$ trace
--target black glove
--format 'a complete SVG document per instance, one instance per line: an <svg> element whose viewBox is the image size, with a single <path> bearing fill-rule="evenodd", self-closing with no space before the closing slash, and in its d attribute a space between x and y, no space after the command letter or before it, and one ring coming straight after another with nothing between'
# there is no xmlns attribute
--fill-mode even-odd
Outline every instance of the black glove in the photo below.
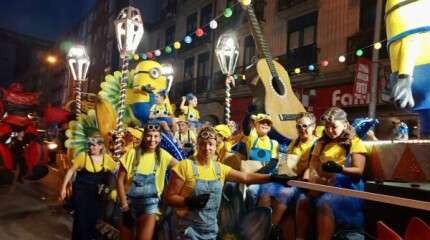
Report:
<svg viewBox="0 0 430 240"><path fill-rule="evenodd" d="M339 165L333 161L329 160L331 161L325 162L327 163L322 164L322 170L329 173L342 173L343 169L344 168L340 165Z"/></svg>
<svg viewBox="0 0 430 240"><path fill-rule="evenodd" d="M278 159L274 158L271 158L270 162L269 162L264 166L255 172L258 173L266 174L269 173L272 169L276 168L276 167L278 163Z"/></svg>
<svg viewBox="0 0 430 240"><path fill-rule="evenodd" d="M209 199L210 195L209 193L205 194L201 194L197 196L187 197L185 199L185 205L190 208L193 209L194 208L200 209L204 207L207 203Z"/></svg>
<svg viewBox="0 0 430 240"><path fill-rule="evenodd" d="M124 226L128 228L132 228L134 224L134 220L135 221L133 216L131 210L127 210L122 212L122 221Z"/></svg>
<svg viewBox="0 0 430 240"><path fill-rule="evenodd" d="M271 174L270 177L270 182L274 182L282 184L288 187L287 182L290 180L295 180L298 178L296 177L291 177L285 174L280 174L282 175L276 174Z"/></svg>
<svg viewBox="0 0 430 240"><path fill-rule="evenodd" d="M142 85L141 90L146 92L149 93L153 94L154 92L152 91L156 89L154 88L149 84L147 85L143 86Z"/></svg>

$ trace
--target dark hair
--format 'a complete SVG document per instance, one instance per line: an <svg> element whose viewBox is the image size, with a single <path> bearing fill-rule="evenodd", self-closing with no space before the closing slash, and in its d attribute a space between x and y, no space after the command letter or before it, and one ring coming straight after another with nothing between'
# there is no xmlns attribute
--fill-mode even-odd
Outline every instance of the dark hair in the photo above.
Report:
<svg viewBox="0 0 430 240"><path fill-rule="evenodd" d="M347 126L340 135L340 136L336 138L336 142L347 151L350 150L351 144L351 140L355 137L357 136L355 131L353 127L348 123L347 119L347 115L345 111L339 108L335 107L331 107L323 114L328 116L332 116L335 118L343 118L346 120L337 120L342 122L347 123ZM323 145L324 145L332 141L334 141L326 134L325 129L322 134L322 136L319 141L322 141Z"/></svg>

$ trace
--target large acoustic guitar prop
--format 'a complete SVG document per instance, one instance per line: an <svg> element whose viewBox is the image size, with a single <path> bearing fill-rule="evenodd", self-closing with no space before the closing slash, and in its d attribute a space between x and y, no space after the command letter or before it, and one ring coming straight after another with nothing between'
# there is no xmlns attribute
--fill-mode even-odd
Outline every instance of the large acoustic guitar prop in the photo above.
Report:
<svg viewBox="0 0 430 240"><path fill-rule="evenodd" d="M252 35L256 43L258 53L261 58L257 63L247 70L246 75L247 79L253 79L247 82L251 89L253 97L253 102L257 107L257 111L268 113L272 117L273 127L277 132L286 137L292 139L297 138L297 132L295 128L295 116L300 112L304 112L305 109L292 90L289 77L284 68L278 63L272 59L255 14L252 3L246 6L241 3L245 11L247 19L249 23Z"/></svg>

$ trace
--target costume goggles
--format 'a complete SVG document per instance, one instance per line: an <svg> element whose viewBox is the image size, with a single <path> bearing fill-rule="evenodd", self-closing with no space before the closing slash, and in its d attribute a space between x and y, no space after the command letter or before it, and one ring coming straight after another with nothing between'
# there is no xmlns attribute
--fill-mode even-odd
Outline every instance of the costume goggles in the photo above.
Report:
<svg viewBox="0 0 430 240"><path fill-rule="evenodd" d="M156 124L149 124L144 127L150 131L160 131L160 125Z"/></svg>
<svg viewBox="0 0 430 240"><path fill-rule="evenodd" d="M207 139L215 139L216 137L215 133L207 131L202 131L201 133L200 131L199 137Z"/></svg>
<svg viewBox="0 0 430 240"><path fill-rule="evenodd" d="M340 121L347 120L346 117L335 117L332 115L322 115L320 119L323 122L329 122Z"/></svg>
<svg viewBox="0 0 430 240"><path fill-rule="evenodd" d="M87 140L88 144L97 145L99 145L103 143L103 139L99 137L88 137Z"/></svg>
<svg viewBox="0 0 430 240"><path fill-rule="evenodd" d="M308 124L296 124L296 129L299 130L306 130L310 127L316 124L314 123L310 123Z"/></svg>

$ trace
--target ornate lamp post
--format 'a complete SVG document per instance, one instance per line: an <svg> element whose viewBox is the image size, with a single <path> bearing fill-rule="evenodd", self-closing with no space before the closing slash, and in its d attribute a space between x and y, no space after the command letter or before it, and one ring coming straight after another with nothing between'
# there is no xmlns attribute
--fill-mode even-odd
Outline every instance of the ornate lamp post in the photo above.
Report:
<svg viewBox="0 0 430 240"><path fill-rule="evenodd" d="M222 34L219 39L215 51L222 73L226 75L225 85L226 87L226 96L225 100L226 106L226 122L228 123L230 120L230 104L231 98L230 89L231 91L230 85L235 79L231 76L234 72L237 62L239 54L239 46L236 40L233 35L227 34Z"/></svg>
<svg viewBox="0 0 430 240"><path fill-rule="evenodd" d="M119 160L120 156L121 145L122 137L124 133L123 119L124 115L125 95L126 91L128 70L128 55L134 54L139 44L144 32L143 27L143 22L140 13L139 9L130 6L121 10L121 11L114 22L115 28L118 47L120 53L123 60L122 73L121 85L120 90L120 100L118 112L118 116L117 127L118 135L115 142L115 156L116 160Z"/></svg>
<svg viewBox="0 0 430 240"><path fill-rule="evenodd" d="M74 45L69 51L68 56L69 69L73 78L76 82L76 110L77 114L81 114L81 87L82 81L85 81L88 70L90 63L89 58L84 47L80 45Z"/></svg>

